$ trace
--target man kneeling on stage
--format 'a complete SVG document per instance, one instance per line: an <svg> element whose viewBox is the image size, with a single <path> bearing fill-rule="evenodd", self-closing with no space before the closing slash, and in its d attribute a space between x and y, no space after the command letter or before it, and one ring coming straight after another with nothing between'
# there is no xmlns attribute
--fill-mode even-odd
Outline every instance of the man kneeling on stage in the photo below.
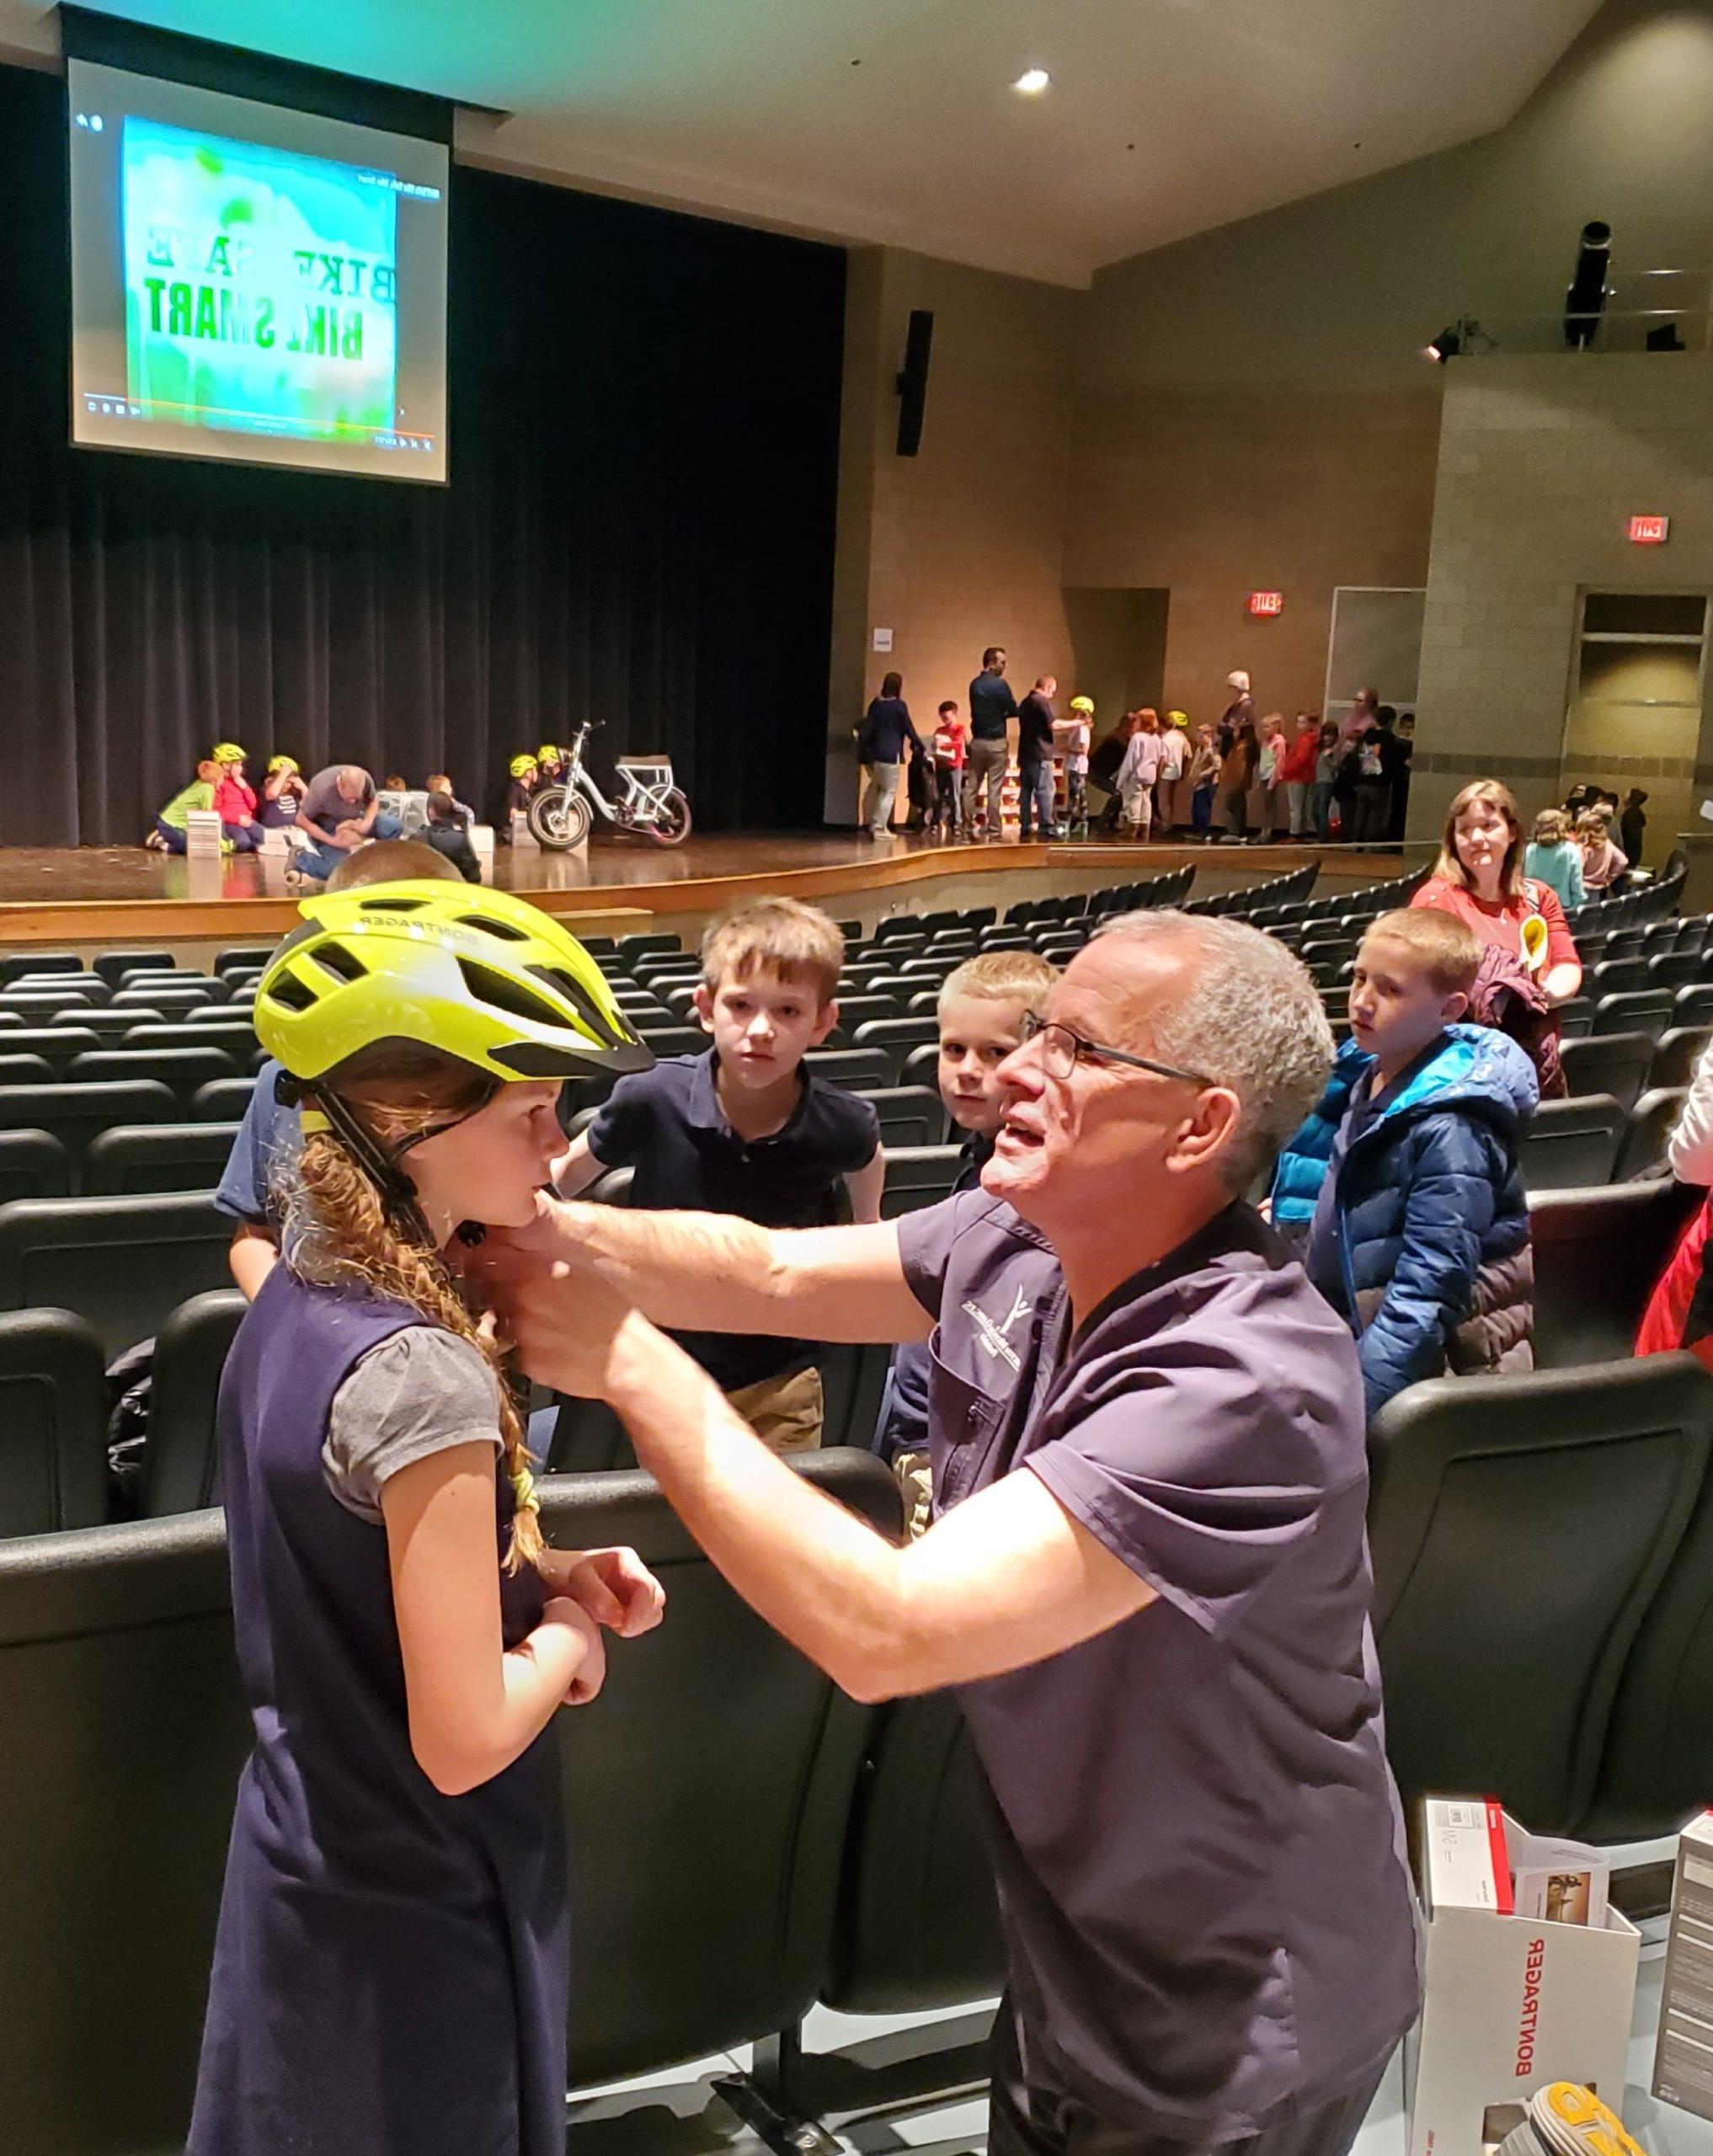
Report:
<svg viewBox="0 0 1713 2156"><path fill-rule="evenodd" d="M685 1522L741 1595L851 1694L870 1701L956 1684L988 1780L1010 1977L995 2034L990 2148L995 2156L1337 2156L1349 2148L1419 1995L1414 1918L1369 1628L1362 1389L1351 1338L1241 1195L1318 1094L1331 1044L1312 984L1284 948L1241 923L1151 912L1113 923L1075 958L1002 1072L1009 1105L980 1187L889 1224L774 1233L733 1219L551 1204L525 1235L494 1235L481 1257L528 1370L558 1389L610 1400ZM837 1339L933 1338L931 1428L937 1521L918 1542L897 1549L769 1454L654 1321Z"/></svg>

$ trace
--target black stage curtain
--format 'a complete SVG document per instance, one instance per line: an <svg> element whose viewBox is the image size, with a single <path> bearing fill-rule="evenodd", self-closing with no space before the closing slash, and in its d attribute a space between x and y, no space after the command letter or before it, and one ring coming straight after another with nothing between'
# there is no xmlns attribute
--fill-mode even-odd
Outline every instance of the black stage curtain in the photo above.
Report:
<svg viewBox="0 0 1713 2156"><path fill-rule="evenodd" d="M703 829L787 829L820 822L846 264L841 250L455 167L451 211L451 486L441 489L70 448L63 81L23 68L0 74L0 844L133 843L216 738L239 739L259 764L282 750L311 770L338 759L411 776L444 767L467 798L492 808L510 754L598 718L593 761L603 784L617 752L670 751Z"/></svg>

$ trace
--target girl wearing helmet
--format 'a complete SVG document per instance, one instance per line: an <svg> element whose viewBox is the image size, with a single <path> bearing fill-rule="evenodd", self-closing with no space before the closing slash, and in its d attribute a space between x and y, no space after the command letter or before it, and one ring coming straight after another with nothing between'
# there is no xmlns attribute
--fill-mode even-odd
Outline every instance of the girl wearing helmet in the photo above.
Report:
<svg viewBox="0 0 1713 2156"><path fill-rule="evenodd" d="M261 839L256 821L257 796L244 776L245 750L235 743L221 742L213 749L211 759L217 769L214 806L221 820L221 834L226 851L245 852L259 851Z"/></svg>
<svg viewBox="0 0 1713 2156"><path fill-rule="evenodd" d="M567 765L563 751L557 744L543 744L538 749L536 755L539 785L563 784L566 776Z"/></svg>
<svg viewBox="0 0 1713 2156"><path fill-rule="evenodd" d="M264 785L259 820L264 829L284 829L295 824L302 801L308 791L297 761L289 755L277 755L269 760Z"/></svg>
<svg viewBox="0 0 1713 2156"><path fill-rule="evenodd" d="M661 1591L631 1552L557 1553L543 1547L518 1412L447 1261L463 1223L526 1223L563 1142L555 1104L567 1076L648 1063L588 953L555 922L510 894L427 880L360 888L310 901L259 985L256 1030L304 1111L285 1247L237 1331L221 1389L218 1427L239 1658L255 1726L229 1850L188 2156L563 2156L567 1918L553 1713L594 1697L605 1672L598 1623L629 1636L659 1621Z"/></svg>
<svg viewBox="0 0 1713 2156"><path fill-rule="evenodd" d="M510 782L506 797L504 829L509 834L513 817L526 813L530 801L540 782L540 770L536 758L525 752L512 757L509 768Z"/></svg>

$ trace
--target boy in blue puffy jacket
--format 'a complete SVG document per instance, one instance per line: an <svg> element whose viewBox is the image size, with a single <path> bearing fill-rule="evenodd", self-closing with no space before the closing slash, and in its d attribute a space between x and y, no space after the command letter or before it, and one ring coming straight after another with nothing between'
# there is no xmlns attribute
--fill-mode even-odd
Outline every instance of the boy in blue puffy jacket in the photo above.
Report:
<svg viewBox="0 0 1713 2156"><path fill-rule="evenodd" d="M1275 1182L1275 1211L1305 1210L1318 1155L1325 1161L1303 1260L1310 1278L1356 1333L1369 1417L1395 1392L1439 1373L1531 1369L1533 1259L1517 1150L1540 1097L1534 1067L1518 1044L1495 1030L1461 1022L1481 959L1480 944L1460 920L1424 909L1382 915L1369 930L1358 954L1351 989L1352 1043L1342 1054L1326 1097L1288 1149ZM1325 1136L1332 1115L1339 1118L1329 1147Z"/></svg>

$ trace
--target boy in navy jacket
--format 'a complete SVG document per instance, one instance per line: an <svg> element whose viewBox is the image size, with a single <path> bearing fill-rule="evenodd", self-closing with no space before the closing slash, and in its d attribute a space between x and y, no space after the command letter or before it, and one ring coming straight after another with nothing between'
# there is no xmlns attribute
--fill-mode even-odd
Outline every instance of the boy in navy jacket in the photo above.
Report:
<svg viewBox="0 0 1713 2156"><path fill-rule="evenodd" d="M1278 1198L1301 1209L1342 1081L1349 1089L1319 1189L1304 1260L1310 1278L1356 1333L1369 1416L1408 1385L1443 1372L1530 1369L1533 1276L1526 1201L1518 1164L1518 1141L1538 1103L1538 1083L1526 1054L1497 1030L1461 1023L1481 954L1475 936L1456 918L1416 909L1381 916L1363 940L1353 974L1350 1001L1353 1051L1342 1056L1327 1099L1287 1150L1274 1184Z"/></svg>

